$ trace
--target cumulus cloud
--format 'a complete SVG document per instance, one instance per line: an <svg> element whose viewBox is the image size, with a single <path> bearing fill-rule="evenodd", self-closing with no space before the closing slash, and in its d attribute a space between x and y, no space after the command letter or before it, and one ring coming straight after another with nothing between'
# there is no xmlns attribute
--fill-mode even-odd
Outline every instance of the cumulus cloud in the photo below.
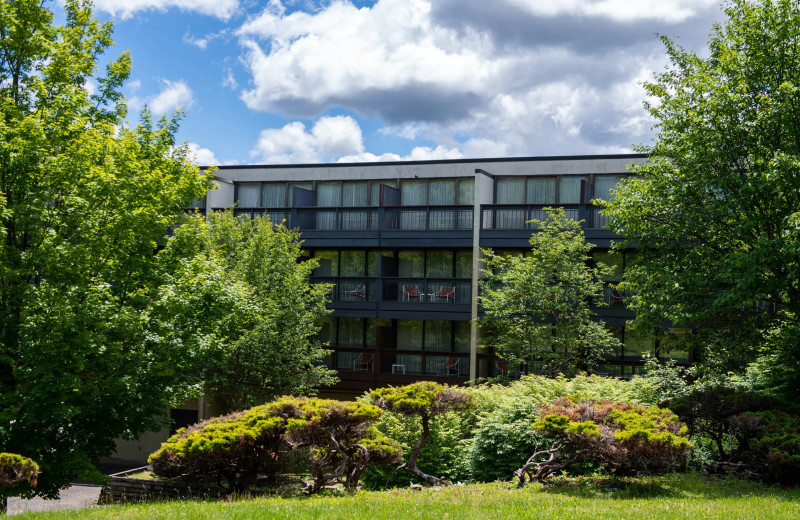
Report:
<svg viewBox="0 0 800 520"><path fill-rule="evenodd" d="M136 96L129 97L128 103L129 107L134 110L139 110L147 105L153 114L159 115L179 109L189 108L194 103L194 99L192 91L188 85L183 80L173 81L161 79L162 88L160 92L149 97L143 98ZM129 90L136 91L142 86L138 80L128 85Z"/></svg>
<svg viewBox="0 0 800 520"><path fill-rule="evenodd" d="M321 117L308 132L301 121L292 122L279 129L265 129L261 131L257 144L251 152L251 156L269 163L310 163L328 161L343 156L363 153L364 149L362 133L359 125L352 117L346 116Z"/></svg>
<svg viewBox="0 0 800 520"><path fill-rule="evenodd" d="M363 8L345 0L327 1L311 12L286 10L280 0L272 0L263 11L248 19L236 32L245 51L243 59L252 77L249 87L242 91L242 100L253 110L276 112L288 117L315 118L338 106L386 122L383 132L410 139L422 138L435 144L415 152L428 158L497 155L545 155L629 151L634 143L650 140L652 124L641 103L644 93L638 84L666 65L665 52L653 33L687 34L691 44L705 38L718 11L716 0L565 0L558 2L535 0L382 0ZM350 160L408 159L412 156L376 155L360 150L341 156ZM309 135L305 128L285 128L275 132Z"/></svg>
<svg viewBox="0 0 800 520"><path fill-rule="evenodd" d="M239 0L94 0L94 8L108 13L114 17L124 20L129 18L139 12L146 11L165 11L172 8L176 8L183 11L189 11L211 16L225 20L229 19L239 8Z"/></svg>
<svg viewBox="0 0 800 520"><path fill-rule="evenodd" d="M204 148L193 142L189 142L188 145L192 159L198 166L215 166L220 164L213 151L207 148Z"/></svg>

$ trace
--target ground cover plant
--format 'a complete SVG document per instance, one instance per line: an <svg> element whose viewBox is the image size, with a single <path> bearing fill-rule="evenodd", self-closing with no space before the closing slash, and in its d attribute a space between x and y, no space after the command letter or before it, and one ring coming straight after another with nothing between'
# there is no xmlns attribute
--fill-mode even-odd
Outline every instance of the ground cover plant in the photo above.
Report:
<svg viewBox="0 0 800 520"><path fill-rule="evenodd" d="M219 502L186 501L103 507L89 510L22 514L19 519L77 519L98 520L123 518L132 520L189 519L239 520L250 519L334 519L409 520L439 518L458 520L513 518L545 519L562 518L589 519L709 519L756 518L766 520L800 517L800 490L771 487L748 481L706 478L696 473L658 477L608 479L578 478L557 478L550 485L534 484L520 490L505 482L420 490L400 489L378 492L359 492L351 496L322 496L298 499L260 498L245 501Z"/></svg>

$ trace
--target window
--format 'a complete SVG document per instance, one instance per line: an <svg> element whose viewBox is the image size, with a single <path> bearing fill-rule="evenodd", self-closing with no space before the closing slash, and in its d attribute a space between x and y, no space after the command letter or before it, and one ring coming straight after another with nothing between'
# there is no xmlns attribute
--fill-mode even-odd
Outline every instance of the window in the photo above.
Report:
<svg viewBox="0 0 800 520"><path fill-rule="evenodd" d="M581 177L559 177L559 203L564 204L576 204L581 203L581 182L585 179Z"/></svg>
<svg viewBox="0 0 800 520"><path fill-rule="evenodd" d="M496 193L495 195L497 204L525 204L525 177L517 177L515 178L505 178L497 179L496 184Z"/></svg>
<svg viewBox="0 0 800 520"><path fill-rule="evenodd" d="M425 334L424 343L426 351L452 351L451 340L452 331L451 326L451 322L447 321L431 320L425 320Z"/></svg>
<svg viewBox="0 0 800 520"><path fill-rule="evenodd" d="M260 184L240 184L238 187L238 208L255 208L260 207Z"/></svg>
<svg viewBox="0 0 800 520"><path fill-rule="evenodd" d="M338 331L338 346L343 347L363 347L364 335L364 324L362 318L339 318Z"/></svg>
<svg viewBox="0 0 800 520"><path fill-rule="evenodd" d="M342 250L340 257L340 265L339 274L340 276L353 277L364 276L365 272L365 251L361 250Z"/></svg>
<svg viewBox="0 0 800 520"><path fill-rule="evenodd" d="M556 178L527 178L527 203L532 204L554 204L556 201Z"/></svg>
<svg viewBox="0 0 800 520"><path fill-rule="evenodd" d="M423 326L423 320L397 320L397 343L398 349L415 350L422 350Z"/></svg>

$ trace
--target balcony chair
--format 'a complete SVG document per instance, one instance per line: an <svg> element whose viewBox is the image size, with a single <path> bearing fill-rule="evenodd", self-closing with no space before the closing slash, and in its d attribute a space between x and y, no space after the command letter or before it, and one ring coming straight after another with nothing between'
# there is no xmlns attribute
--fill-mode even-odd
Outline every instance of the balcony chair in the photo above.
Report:
<svg viewBox="0 0 800 520"><path fill-rule="evenodd" d="M353 365L353 371L358 371L373 372L374 353L361 353L358 359L354 360Z"/></svg>
<svg viewBox="0 0 800 520"><path fill-rule="evenodd" d="M496 364L496 371L498 376L507 376L509 371L510 365L509 361L501 361L497 360L495 364Z"/></svg>
<svg viewBox="0 0 800 520"><path fill-rule="evenodd" d="M435 301L443 299L447 302L454 301L455 293L455 286L442 286L438 292L433 294Z"/></svg>
<svg viewBox="0 0 800 520"><path fill-rule="evenodd" d="M615 307L619 307L623 306L623 301L624 299L621 293L614 287L610 287L609 293L611 306Z"/></svg>
<svg viewBox="0 0 800 520"><path fill-rule="evenodd" d="M345 294L349 296L364 299L365 297L365 284L361 284L354 290L349 291L345 291Z"/></svg>
<svg viewBox="0 0 800 520"><path fill-rule="evenodd" d="M417 286L413 285L402 285L403 293L403 300L409 301L413 298L420 300L420 294Z"/></svg>
<svg viewBox="0 0 800 520"><path fill-rule="evenodd" d="M453 375L458 376L459 374L459 366L460 358L449 357L440 365L443 369L442 375L449 376Z"/></svg>

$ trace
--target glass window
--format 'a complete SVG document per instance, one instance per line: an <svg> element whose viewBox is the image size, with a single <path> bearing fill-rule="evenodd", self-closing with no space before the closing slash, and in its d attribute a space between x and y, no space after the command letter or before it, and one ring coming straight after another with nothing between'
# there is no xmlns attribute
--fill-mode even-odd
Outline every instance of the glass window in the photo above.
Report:
<svg viewBox="0 0 800 520"><path fill-rule="evenodd" d="M460 179L458 182L458 204L463 205L474 205L474 179Z"/></svg>
<svg viewBox="0 0 800 520"><path fill-rule="evenodd" d="M452 251L438 251L432 250L427 252L427 277L440 277L449 278L453 276L452 269L453 254Z"/></svg>
<svg viewBox="0 0 800 520"><path fill-rule="evenodd" d="M470 352L470 346L471 322L467 321L455 321L455 352Z"/></svg>
<svg viewBox="0 0 800 520"><path fill-rule="evenodd" d="M364 276L365 272L365 251L361 250L343 250L340 254L340 263L339 276L355 277L360 276Z"/></svg>
<svg viewBox="0 0 800 520"><path fill-rule="evenodd" d="M690 332L689 329L682 329L672 328L664 335L659 338L659 347L658 352L659 358L666 359L673 359L680 362L689 362L689 350L688 341Z"/></svg>
<svg viewBox="0 0 800 520"><path fill-rule="evenodd" d="M260 184L240 184L238 187L238 197L239 201L238 208L251 208L260 207Z"/></svg>
<svg viewBox="0 0 800 520"><path fill-rule="evenodd" d="M426 205L426 181L420 180L416 180L412 181L408 180L403 180L401 186L401 205L411 206L418 205Z"/></svg>
<svg viewBox="0 0 800 520"><path fill-rule="evenodd" d="M285 202L286 183L266 183L262 185L261 198L261 206L268 208L281 208L286 207Z"/></svg>
<svg viewBox="0 0 800 520"><path fill-rule="evenodd" d="M418 350L422 350L423 324L423 320L397 320L397 343L398 349Z"/></svg>
<svg viewBox="0 0 800 520"><path fill-rule="evenodd" d="M433 205L454 205L456 201L455 180L431 180L429 183L429 191L428 204Z"/></svg>
<svg viewBox="0 0 800 520"><path fill-rule="evenodd" d="M341 183L317 183L317 207L339 207L341 204Z"/></svg>
<svg viewBox="0 0 800 520"><path fill-rule="evenodd" d="M362 347L364 339L363 333L364 333L363 318L339 318L338 331L338 345L342 347Z"/></svg>
<svg viewBox="0 0 800 520"><path fill-rule="evenodd" d="M367 206L368 192L368 182L348 182L342 184L342 198L341 205L345 207Z"/></svg>
<svg viewBox="0 0 800 520"><path fill-rule="evenodd" d="M609 251L593 251L592 256L594 262L599 262L605 264L605 265L614 269L612 273L603 277L603 281L610 282L618 282L622 280L623 264L623 254L614 254Z"/></svg>
<svg viewBox="0 0 800 520"><path fill-rule="evenodd" d="M581 177L561 177L559 180L559 203L566 204L576 204L581 202L581 183L584 179Z"/></svg>
<svg viewBox="0 0 800 520"><path fill-rule="evenodd" d="M329 277L338 276L338 251L324 250L316 250L313 256L318 259L319 265L314 272L314 276L322 276Z"/></svg>
<svg viewBox="0 0 800 520"><path fill-rule="evenodd" d="M318 335L319 340L321 343L325 343L334 346L336 342L336 325L337 321L336 318L331 317L327 317L323 323Z"/></svg>
<svg viewBox="0 0 800 520"><path fill-rule="evenodd" d="M370 184L370 206L379 206L381 202L380 196L381 190L381 186L384 185L394 188L395 186L394 181L390 182L386 182L372 181Z"/></svg>
<svg viewBox="0 0 800 520"><path fill-rule="evenodd" d="M527 178L527 202L530 204L552 204L556 202L556 198L555 194L556 182L555 178Z"/></svg>
<svg viewBox="0 0 800 520"><path fill-rule="evenodd" d="M612 200L611 192L622 179L624 177L618 176L596 176L594 182L594 199Z"/></svg>
<svg viewBox="0 0 800 520"><path fill-rule="evenodd" d="M642 336L634 334L626 330L624 337L623 353L625 358L631 360L642 360L644 354L654 354L655 340L654 336Z"/></svg>
<svg viewBox="0 0 800 520"><path fill-rule="evenodd" d="M523 204L525 195L524 187L525 183L525 179L521 177L517 178L505 178L497 179L496 184L496 204Z"/></svg>
<svg viewBox="0 0 800 520"><path fill-rule="evenodd" d="M467 278L471 279L472 275L472 251L458 251L456 254L456 269L455 278Z"/></svg>
<svg viewBox="0 0 800 520"><path fill-rule="evenodd" d="M379 265L380 260L378 259L381 257L392 259L394 258L394 251L368 251L368 259L367 276L374 277L380 276Z"/></svg>
<svg viewBox="0 0 800 520"><path fill-rule="evenodd" d="M424 251L400 251L398 254L398 274L400 277L413 278L420 278L424 277Z"/></svg>
<svg viewBox="0 0 800 520"><path fill-rule="evenodd" d="M426 351L452 351L451 340L452 330L450 321L432 320L425 320L425 338L424 342Z"/></svg>

